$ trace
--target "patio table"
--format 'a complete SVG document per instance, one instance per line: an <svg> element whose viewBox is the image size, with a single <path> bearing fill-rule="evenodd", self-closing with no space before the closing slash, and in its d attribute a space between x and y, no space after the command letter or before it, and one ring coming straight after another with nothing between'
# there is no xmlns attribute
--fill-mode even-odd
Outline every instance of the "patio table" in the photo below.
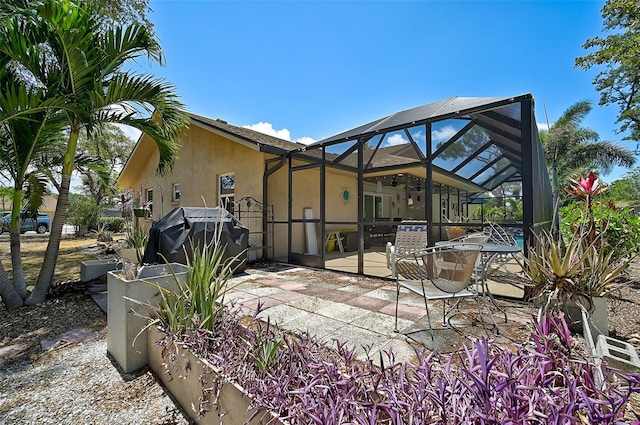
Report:
<svg viewBox="0 0 640 425"><path fill-rule="evenodd" d="M483 294L483 298L487 296L493 305L503 314L505 323L507 322L507 318L506 311L499 306L489 288L487 282L488 272L492 263L500 256L505 255L511 255L513 256L521 251L520 247L516 245L511 245L492 243L482 243L481 246L480 282L479 283L482 288ZM449 245L464 245L464 243L460 243L445 241L441 241L434 244L438 246ZM499 329L492 315L491 317L493 320L496 331L499 335Z"/></svg>
<svg viewBox="0 0 640 425"><path fill-rule="evenodd" d="M481 250L482 256L481 275L483 292L484 290L493 304L504 316L505 324L507 321L506 311L499 306L497 304L493 295L489 289L487 282L488 273L491 265L495 260L501 256L508 255L514 256L516 254L521 252L521 248L516 245L512 245L492 243L483 243Z"/></svg>

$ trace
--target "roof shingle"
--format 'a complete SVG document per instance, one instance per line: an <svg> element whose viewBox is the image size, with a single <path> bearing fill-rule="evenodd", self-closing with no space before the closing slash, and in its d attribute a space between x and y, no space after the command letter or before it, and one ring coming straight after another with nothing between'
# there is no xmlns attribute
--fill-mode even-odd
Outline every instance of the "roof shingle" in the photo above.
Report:
<svg viewBox="0 0 640 425"><path fill-rule="evenodd" d="M225 121L218 119L213 119L190 113L191 119L206 126L211 127L228 134L265 148L264 150L268 152L279 153L284 153L281 151L290 151L299 149L306 145L289 141L279 138L246 128L236 126L229 124Z"/></svg>

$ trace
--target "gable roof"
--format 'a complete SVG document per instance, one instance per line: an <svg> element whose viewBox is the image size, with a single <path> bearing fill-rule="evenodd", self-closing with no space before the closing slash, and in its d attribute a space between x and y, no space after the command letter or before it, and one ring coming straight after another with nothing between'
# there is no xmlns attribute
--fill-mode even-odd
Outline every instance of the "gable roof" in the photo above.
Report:
<svg viewBox="0 0 640 425"><path fill-rule="evenodd" d="M212 119L202 116L194 114L190 114L191 122L221 133L225 136L230 136L241 139L241 141L247 142L259 147L261 152L267 152L277 154L282 154L287 152L305 147L306 145L299 143L289 141L246 128L232 125L220 119Z"/></svg>
<svg viewBox="0 0 640 425"><path fill-rule="evenodd" d="M243 145L259 151L279 155L285 154L290 151L299 149L304 147L304 144L289 141L262 133L257 131L229 124L221 119L212 119L197 114L189 113L189 123ZM131 180L135 178L134 174L138 171L131 169L140 167L140 164L146 163L157 148L154 142L147 137L147 139L143 132L140 136L133 150L123 168L118 179L118 184L123 187L129 186Z"/></svg>

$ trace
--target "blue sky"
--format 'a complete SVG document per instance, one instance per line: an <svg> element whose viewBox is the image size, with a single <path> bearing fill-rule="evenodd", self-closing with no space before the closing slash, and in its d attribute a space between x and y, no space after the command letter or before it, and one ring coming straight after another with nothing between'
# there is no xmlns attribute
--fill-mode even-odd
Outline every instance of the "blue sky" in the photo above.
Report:
<svg viewBox="0 0 640 425"><path fill-rule="evenodd" d="M601 34L603 1L351 1L199 1L151 0L151 17L167 59L166 67L152 66L152 72L173 82L189 111L212 118L220 118L238 126L256 126L286 139L305 142L321 139L398 111L456 96L502 97L533 93L538 124L546 126L545 107L551 124L573 103L586 99L592 100L594 107L583 125L598 131L603 139L622 141L616 130L617 107L600 108L592 80L596 72L574 69L574 59L587 53L581 46L586 39ZM604 179L611 181L627 172L618 169Z"/></svg>

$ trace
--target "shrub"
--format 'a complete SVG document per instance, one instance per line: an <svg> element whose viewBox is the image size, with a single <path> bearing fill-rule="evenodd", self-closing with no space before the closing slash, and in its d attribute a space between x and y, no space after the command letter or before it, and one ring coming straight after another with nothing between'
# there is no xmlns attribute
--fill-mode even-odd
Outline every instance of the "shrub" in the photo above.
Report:
<svg viewBox="0 0 640 425"><path fill-rule="evenodd" d="M381 355L379 367L372 360L358 361L354 351L340 342L334 351L309 334L297 336L279 333L255 323L256 315L246 328L242 326L237 311L226 308L220 318L219 334L215 335L200 328L192 328L179 335L167 328L162 343L164 355L171 355L173 344L184 345L216 367L222 374L202 398L215 404L222 382L229 380L240 384L253 399L253 405L264 411L272 411L291 424L352 424L518 423L613 423L620 421L630 394L640 391L640 374L614 374L605 366L603 382L598 379L598 368L581 356L584 347L578 347L572 339L562 316L543 316L532 333L530 344L512 350L499 348L486 339L477 340L461 355L442 356L440 363L425 352L418 353L417 364L395 362L392 350ZM271 342L279 347L273 352L277 359L270 361L267 372L255 366L256 347L251 341ZM201 406L201 413L205 412L206 406Z"/></svg>
<svg viewBox="0 0 640 425"><path fill-rule="evenodd" d="M149 238L149 234L147 229L141 227L137 227L137 228L130 232L128 232L126 242L129 247L135 250L138 265L142 265L143 261L144 252Z"/></svg>
<svg viewBox="0 0 640 425"><path fill-rule="evenodd" d="M104 229L113 233L122 233L125 231L126 219L122 217L100 217L97 222L98 228L104 225Z"/></svg>
<svg viewBox="0 0 640 425"><path fill-rule="evenodd" d="M76 226L76 236L85 236L90 228L95 228L100 211L100 207L96 203L94 199L88 196L76 194L69 194L69 204L67 218L70 224Z"/></svg>
<svg viewBox="0 0 640 425"><path fill-rule="evenodd" d="M611 202L605 203L595 203L592 207L594 226L602 237L606 250L613 253L614 259L640 253L640 217L634 215L631 208L618 208ZM561 211L561 229L563 237L568 240L572 239L577 228L587 225L589 218L582 202L575 202L564 207Z"/></svg>

